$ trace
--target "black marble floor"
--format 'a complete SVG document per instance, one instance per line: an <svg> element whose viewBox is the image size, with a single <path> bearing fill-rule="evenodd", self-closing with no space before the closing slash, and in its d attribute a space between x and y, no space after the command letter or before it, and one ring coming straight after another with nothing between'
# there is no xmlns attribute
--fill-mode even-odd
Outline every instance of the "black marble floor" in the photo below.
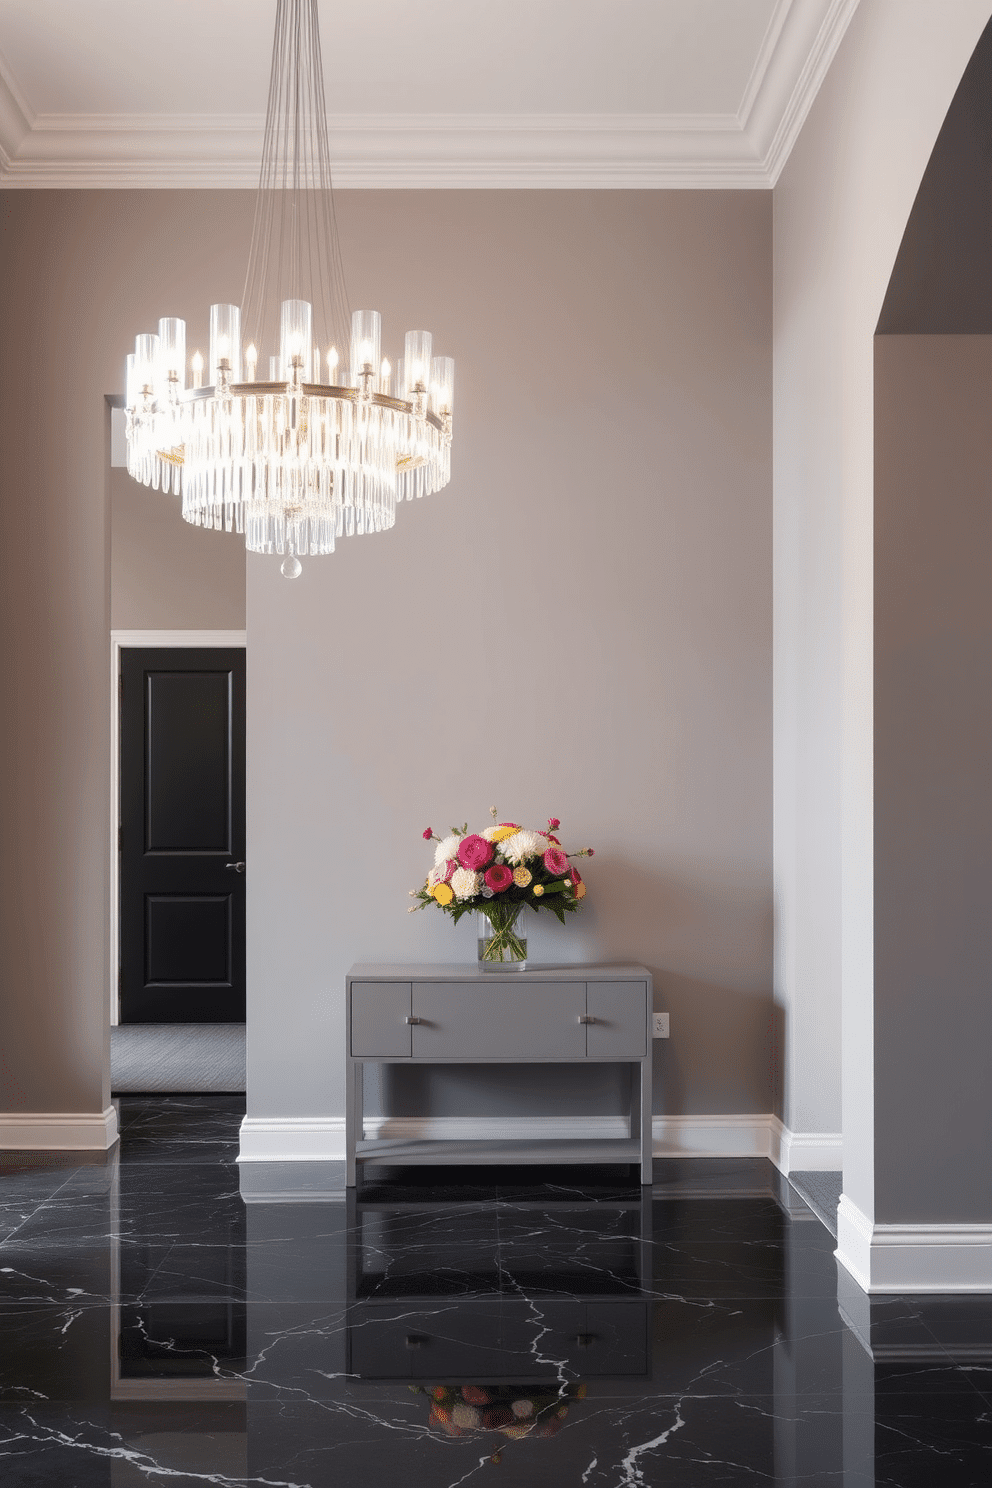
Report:
<svg viewBox="0 0 992 1488"><path fill-rule="evenodd" d="M122 1098L120 1149L104 1157L0 1156L0 1484L73 1488L211 1484L298 1488L436 1488L503 1481L517 1488L740 1484L985 1488L992 1482L992 1298L866 1299L835 1266L833 1237L764 1161L659 1161L651 1199L620 1170L493 1171L385 1170L350 1201L243 1203L236 1164L239 1097Z"/></svg>

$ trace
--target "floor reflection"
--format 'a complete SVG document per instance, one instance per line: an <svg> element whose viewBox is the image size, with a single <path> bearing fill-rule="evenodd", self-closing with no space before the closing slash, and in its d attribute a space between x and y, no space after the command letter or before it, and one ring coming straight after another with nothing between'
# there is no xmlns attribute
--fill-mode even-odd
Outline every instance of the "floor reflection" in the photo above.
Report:
<svg viewBox="0 0 992 1488"><path fill-rule="evenodd" d="M984 1298L867 1299L837 1270L831 1235L765 1162L660 1162L651 1199L621 1169L530 1173L386 1170L348 1199L309 1194L278 1202L278 1173L267 1178L267 1201L244 1204L235 1162L241 1103L221 1098L154 1100L123 1100L121 1151L103 1160L0 1158L0 1483L14 1485L246 1484L349 1488L375 1484L435 1488L484 1481L619 1488L658 1484L984 1485L992 1480L992 1304Z"/></svg>

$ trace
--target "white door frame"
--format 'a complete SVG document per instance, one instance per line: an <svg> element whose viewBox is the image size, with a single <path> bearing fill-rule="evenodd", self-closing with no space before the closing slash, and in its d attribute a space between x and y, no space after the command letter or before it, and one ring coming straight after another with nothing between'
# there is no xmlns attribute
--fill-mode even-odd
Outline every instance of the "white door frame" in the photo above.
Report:
<svg viewBox="0 0 992 1488"><path fill-rule="evenodd" d="M119 973L120 953L119 890L120 764L120 680L121 652L123 648L246 648L247 640L245 630L142 630L112 629L111 635L111 783L109 943L110 950L109 1003L111 1027L119 1024Z"/></svg>

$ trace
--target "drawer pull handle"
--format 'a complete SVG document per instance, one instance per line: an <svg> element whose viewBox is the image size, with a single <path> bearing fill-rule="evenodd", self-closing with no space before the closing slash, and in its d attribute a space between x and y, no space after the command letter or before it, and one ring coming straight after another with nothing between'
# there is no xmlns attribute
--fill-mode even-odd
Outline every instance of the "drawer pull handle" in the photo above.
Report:
<svg viewBox="0 0 992 1488"><path fill-rule="evenodd" d="M408 1334L405 1339L405 1348L412 1350L421 1348L429 1341L424 1335Z"/></svg>
<svg viewBox="0 0 992 1488"><path fill-rule="evenodd" d="M587 1015L579 1015L578 1020L580 1024L593 1024L597 1021L595 1016L586 1014Z"/></svg>
<svg viewBox="0 0 992 1488"><path fill-rule="evenodd" d="M412 1015L407 1015L404 1022L408 1025L418 1025L423 1021L420 1017Z"/></svg>
<svg viewBox="0 0 992 1488"><path fill-rule="evenodd" d="M575 1336L575 1343L577 1347L583 1349L591 1347L596 1340L596 1335L589 1333L581 1333Z"/></svg>

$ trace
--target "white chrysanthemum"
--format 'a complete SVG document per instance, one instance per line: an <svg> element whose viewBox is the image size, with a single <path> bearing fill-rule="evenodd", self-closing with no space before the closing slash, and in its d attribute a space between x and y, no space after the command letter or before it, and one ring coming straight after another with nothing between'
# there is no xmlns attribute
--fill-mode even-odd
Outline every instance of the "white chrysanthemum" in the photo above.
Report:
<svg viewBox="0 0 992 1488"><path fill-rule="evenodd" d="M500 830L498 826L494 825L494 826L486 829L479 834L486 841L492 842L497 832Z"/></svg>
<svg viewBox="0 0 992 1488"><path fill-rule="evenodd" d="M435 865L440 866L447 860L457 857L458 848L461 840L457 834L451 834L438 843L435 853Z"/></svg>
<svg viewBox="0 0 992 1488"><path fill-rule="evenodd" d="M518 864L547 851L549 845L548 840L544 835L524 829L505 839L500 845L500 851L507 863Z"/></svg>
<svg viewBox="0 0 992 1488"><path fill-rule="evenodd" d="M449 882L451 888L457 899L462 900L471 898L478 892L480 883L480 875L474 871L459 867L453 874Z"/></svg>

